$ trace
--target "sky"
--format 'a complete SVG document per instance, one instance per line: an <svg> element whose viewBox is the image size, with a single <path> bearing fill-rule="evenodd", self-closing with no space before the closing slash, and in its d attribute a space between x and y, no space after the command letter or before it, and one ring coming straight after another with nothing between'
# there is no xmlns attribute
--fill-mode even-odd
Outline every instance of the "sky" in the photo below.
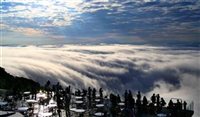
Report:
<svg viewBox="0 0 200 117"><path fill-rule="evenodd" d="M199 45L200 29L200 0L1 0L0 10L1 12L1 45L44 45L52 44L56 45L63 44L98 44L102 43L113 44L143 44L166 45L184 45L197 46Z"/></svg>
<svg viewBox="0 0 200 117"><path fill-rule="evenodd" d="M139 90L145 95L149 97L154 93L158 93L163 97L168 100L172 97L181 98L188 101L188 105L191 101L195 101L195 112L194 117L199 117L200 103L200 86L200 55L199 51L200 39L200 0L1 0L0 9L1 14L0 27L1 32L0 65L8 72L14 75L21 76L35 80L43 84L48 80L54 83L59 82L64 86L72 85L75 88L84 88L89 86L97 88L103 87L106 92L122 93L126 88L132 90L134 95Z"/></svg>

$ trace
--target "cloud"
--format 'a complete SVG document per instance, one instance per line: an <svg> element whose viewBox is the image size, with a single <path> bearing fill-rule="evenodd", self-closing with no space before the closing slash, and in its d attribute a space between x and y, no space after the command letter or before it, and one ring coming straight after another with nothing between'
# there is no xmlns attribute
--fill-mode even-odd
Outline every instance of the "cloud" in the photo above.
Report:
<svg viewBox="0 0 200 117"><path fill-rule="evenodd" d="M15 75L27 77L38 81L43 84L48 80L54 83L59 81L64 86L71 85L75 88L85 88L89 86L98 88L103 87L108 92L122 93L126 89L130 89L134 91L140 90L144 94L149 96L153 93L159 93L168 100L171 97L176 97L195 102L195 116L199 116L198 110L199 106L198 99L200 94L198 86L200 81L199 55L198 48L185 48L161 47L145 46L123 45L64 45L60 46L52 45L36 46L12 47L2 46L2 66L10 73Z"/></svg>
<svg viewBox="0 0 200 117"><path fill-rule="evenodd" d="M19 32L25 35L30 36L39 36L44 34L45 33L40 30L38 30L31 28L17 28L15 29L11 29L14 31Z"/></svg>
<svg viewBox="0 0 200 117"><path fill-rule="evenodd" d="M1 30L8 30L12 32L12 28L17 28L22 29L27 28L39 31L48 37L55 35L57 36L51 37L62 37L67 43L75 41L69 38L94 38L91 42L96 40L100 35L104 35L113 33L113 32L119 35L128 35L129 37L125 37L121 39L116 39L123 43L133 43L139 39L143 39L149 43L154 42L154 43L159 42L156 40L161 40L160 43L164 41L167 43L169 41L173 41L187 43L191 41L194 42L198 42L197 37L199 37L199 26L195 24L199 24L199 15L200 3L195 0L174 0L170 1L162 0L126 0L122 1L118 0L75 0L71 1L61 0L3 0L2 4L1 12L2 20L1 24L7 25L9 27L1 27ZM104 43L114 40L112 39L104 39ZM10 35L5 35L5 37L10 38ZM46 42L48 44L52 44L47 42ZM112 42L116 42L115 40ZM130 33L128 32L133 31Z"/></svg>

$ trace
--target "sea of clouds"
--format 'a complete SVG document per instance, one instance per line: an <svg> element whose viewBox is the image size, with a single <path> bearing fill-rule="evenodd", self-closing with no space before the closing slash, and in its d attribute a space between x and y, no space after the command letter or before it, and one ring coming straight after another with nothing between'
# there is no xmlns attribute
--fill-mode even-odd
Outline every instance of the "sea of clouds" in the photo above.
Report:
<svg viewBox="0 0 200 117"><path fill-rule="evenodd" d="M189 102L194 101L195 116L200 116L199 110L200 110L200 68L200 56L199 49L190 47L185 48L165 47L144 46L126 45L62 45L62 46L46 45L42 46L19 46L15 47L3 46L1 48L1 66L5 68L6 71L14 75L30 78L43 84L49 79L53 84L59 82L64 86L70 85L74 88L86 88L89 86L97 88L103 87L106 92L123 93L125 89L130 89L135 93L139 90L149 98L154 93L158 93L167 100L171 98L181 98Z"/></svg>

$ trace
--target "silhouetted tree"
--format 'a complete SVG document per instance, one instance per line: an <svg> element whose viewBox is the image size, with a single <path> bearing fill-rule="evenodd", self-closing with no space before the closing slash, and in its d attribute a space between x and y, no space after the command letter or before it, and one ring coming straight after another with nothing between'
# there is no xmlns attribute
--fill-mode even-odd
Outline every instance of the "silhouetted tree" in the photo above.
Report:
<svg viewBox="0 0 200 117"><path fill-rule="evenodd" d="M129 89L128 98L128 107L132 109L134 108L135 101L132 95L132 93Z"/></svg>
<svg viewBox="0 0 200 117"><path fill-rule="evenodd" d="M180 101L179 100L178 98L176 105L176 109L178 110L182 110L182 105Z"/></svg>
<svg viewBox="0 0 200 117"><path fill-rule="evenodd" d="M161 99L161 105L163 108L166 104L165 100L162 98Z"/></svg>
<svg viewBox="0 0 200 117"><path fill-rule="evenodd" d="M156 101L156 97L154 93L151 97L151 100L154 105Z"/></svg>
<svg viewBox="0 0 200 117"><path fill-rule="evenodd" d="M125 102L125 107L129 106L128 105L128 93L126 89L124 94Z"/></svg>
<svg viewBox="0 0 200 117"><path fill-rule="evenodd" d="M143 106L145 106L146 107L148 103L146 96L144 96L143 99L143 104L142 102Z"/></svg>
<svg viewBox="0 0 200 117"><path fill-rule="evenodd" d="M96 89L94 87L92 91L92 97L94 101L96 97Z"/></svg>
<svg viewBox="0 0 200 117"><path fill-rule="evenodd" d="M187 102L185 101L183 102L184 108L184 110L186 110L187 104Z"/></svg>
<svg viewBox="0 0 200 117"><path fill-rule="evenodd" d="M49 96L50 93L50 84L51 84L49 80L48 80L45 85L44 87L47 92L47 96L49 99L50 95Z"/></svg>
<svg viewBox="0 0 200 117"><path fill-rule="evenodd" d="M137 98L137 99L141 101L141 96L140 91L138 91Z"/></svg>
<svg viewBox="0 0 200 117"><path fill-rule="evenodd" d="M91 103L92 95L92 91L91 87L88 87L88 105L90 109L91 107Z"/></svg>
<svg viewBox="0 0 200 117"><path fill-rule="evenodd" d="M82 90L82 95L84 98L87 94L87 90L83 89Z"/></svg>
<svg viewBox="0 0 200 117"><path fill-rule="evenodd" d="M174 105L172 100L170 100L168 104L168 108L171 109L173 109L173 105Z"/></svg>
<svg viewBox="0 0 200 117"><path fill-rule="evenodd" d="M160 96L161 95L157 94L156 99L156 104L158 108L160 105Z"/></svg>
<svg viewBox="0 0 200 117"><path fill-rule="evenodd" d="M147 106L148 102L146 96L144 96L142 102L143 102L142 105L143 112L147 112Z"/></svg>
<svg viewBox="0 0 200 117"><path fill-rule="evenodd" d="M103 89L101 87L99 90L100 98L103 98Z"/></svg>
<svg viewBox="0 0 200 117"><path fill-rule="evenodd" d="M118 93L117 98L117 102L120 103L121 101L120 95Z"/></svg>
<svg viewBox="0 0 200 117"><path fill-rule="evenodd" d="M71 95L67 93L66 93L64 97L65 109L66 113L66 117L70 117L70 105Z"/></svg>

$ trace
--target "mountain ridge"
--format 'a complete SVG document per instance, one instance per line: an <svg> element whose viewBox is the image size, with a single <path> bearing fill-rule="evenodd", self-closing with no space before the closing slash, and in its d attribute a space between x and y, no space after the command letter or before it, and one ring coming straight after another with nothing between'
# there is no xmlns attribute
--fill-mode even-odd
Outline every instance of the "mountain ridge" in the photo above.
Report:
<svg viewBox="0 0 200 117"><path fill-rule="evenodd" d="M24 91L30 91L34 89L38 89L40 86L41 85L37 82L27 78L22 77L14 76L7 72L6 71L4 68L0 67L0 89L12 90L15 91L19 92Z"/></svg>

